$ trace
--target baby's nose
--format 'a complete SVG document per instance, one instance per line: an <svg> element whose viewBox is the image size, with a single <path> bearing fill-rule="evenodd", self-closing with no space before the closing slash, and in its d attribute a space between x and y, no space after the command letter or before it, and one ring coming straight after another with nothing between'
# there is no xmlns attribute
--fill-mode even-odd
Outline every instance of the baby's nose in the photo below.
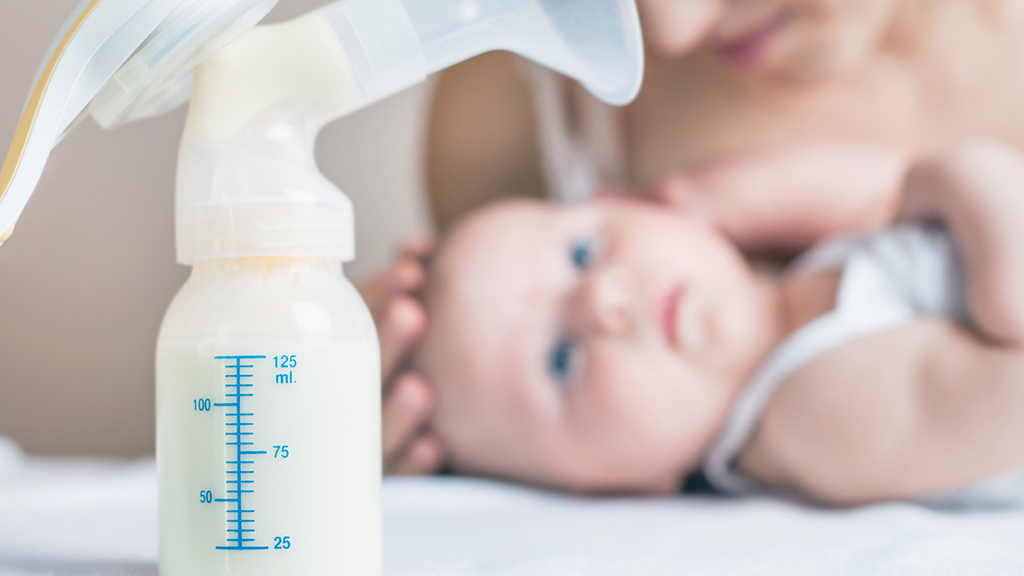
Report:
<svg viewBox="0 0 1024 576"><path fill-rule="evenodd" d="M636 282L632 273L624 267L604 267L593 272L589 285L587 301L591 320L597 329L608 334L620 333L630 328L631 324L631 309L636 289Z"/></svg>

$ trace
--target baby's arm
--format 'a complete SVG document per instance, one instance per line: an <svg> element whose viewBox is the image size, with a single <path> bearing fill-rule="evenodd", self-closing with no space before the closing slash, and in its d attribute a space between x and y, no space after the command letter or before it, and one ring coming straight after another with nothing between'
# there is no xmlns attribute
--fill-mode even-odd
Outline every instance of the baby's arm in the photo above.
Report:
<svg viewBox="0 0 1024 576"><path fill-rule="evenodd" d="M667 177L655 187L654 196L665 203L709 220L745 250L800 251L829 236L860 229L887 225L894 216L906 163L906 155L899 151L844 144L820 143L767 152L742 155L715 163L696 171Z"/></svg>
<svg viewBox="0 0 1024 576"><path fill-rule="evenodd" d="M910 173L903 213L914 217L941 217L949 223L961 249L968 272L970 310L974 324L973 332L946 319L921 319L897 329L858 339L818 358L788 380L773 399L753 440L740 458L740 468L768 483L794 488L830 504L854 504L885 499L922 497L964 486L1024 465L1024 197L1024 164L1013 152L996 146L974 144L916 165Z"/></svg>
<svg viewBox="0 0 1024 576"><path fill-rule="evenodd" d="M975 329L993 343L1009 347L1024 348L1024 160L1014 151L996 143L972 143L916 165L908 175L902 213L905 217L917 219L937 218L945 221L951 229L966 266L969 280L969 310Z"/></svg>
<svg viewBox="0 0 1024 576"><path fill-rule="evenodd" d="M768 484L793 489L825 504L853 505L893 499L916 499L947 492L1024 466L1024 353L988 344L963 328L945 319L932 318L916 321L893 330L858 339L817 358L784 383L771 402L754 436L737 462L742 471Z"/></svg>

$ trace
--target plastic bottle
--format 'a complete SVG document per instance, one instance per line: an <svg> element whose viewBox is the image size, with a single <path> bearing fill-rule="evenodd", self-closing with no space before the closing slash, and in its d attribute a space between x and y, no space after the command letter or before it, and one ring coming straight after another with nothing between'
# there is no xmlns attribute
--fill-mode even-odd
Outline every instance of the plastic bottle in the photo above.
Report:
<svg viewBox="0 0 1024 576"><path fill-rule="evenodd" d="M179 261L193 264L193 273L167 311L157 349L157 458L160 489L160 572L162 576L287 575L373 576L380 573L381 543L379 497L381 476L380 355L373 320L361 298L343 274L342 263L354 257L352 203L317 171L312 152L318 130L357 99L355 80L335 33L322 17L315 14L287 24L255 28L196 69L192 103L179 158L177 213Z"/></svg>
<svg viewBox="0 0 1024 576"><path fill-rule="evenodd" d="M160 490L160 572L161 576L266 575L375 575L380 573L380 357L373 322L354 287L343 276L340 260L327 258L276 257L200 260L169 310L161 331L157 355L158 459Z"/></svg>

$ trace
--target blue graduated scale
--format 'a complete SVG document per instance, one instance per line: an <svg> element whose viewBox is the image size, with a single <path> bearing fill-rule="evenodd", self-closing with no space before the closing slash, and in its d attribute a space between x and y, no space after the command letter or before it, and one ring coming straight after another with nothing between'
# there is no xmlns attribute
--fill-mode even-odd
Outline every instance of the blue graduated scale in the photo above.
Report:
<svg viewBox="0 0 1024 576"><path fill-rule="evenodd" d="M234 373L226 374L228 381L225 385L225 402L215 403L215 407L225 407L226 446L228 454L234 454L226 460L226 495L232 497L218 498L214 502L226 503L227 536L225 545L215 547L219 550L244 551L267 550L268 546L255 546L256 520L252 517L256 510L245 506L246 495L255 493L255 457L268 454L266 450L254 450L252 412L244 412L244 398L253 398L255 391L251 379L254 375L243 371L255 367L242 361L266 360L267 356L216 356L216 360L233 361L225 367Z"/></svg>

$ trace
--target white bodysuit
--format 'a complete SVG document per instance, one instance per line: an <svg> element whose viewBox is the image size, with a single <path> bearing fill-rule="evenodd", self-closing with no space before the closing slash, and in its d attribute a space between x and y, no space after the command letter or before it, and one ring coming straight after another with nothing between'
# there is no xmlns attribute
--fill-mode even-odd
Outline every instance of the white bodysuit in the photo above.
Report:
<svg viewBox="0 0 1024 576"><path fill-rule="evenodd" d="M793 266L806 269L842 268L842 276L833 309L800 329L775 350L738 396L726 425L705 459L704 472L711 484L726 493L739 494L769 493L770 489L739 473L734 466L734 461L750 438L773 394L791 375L820 355L859 337L891 329L923 316L941 316L969 325L966 302L966 277L952 237L944 227L903 224L878 232L847 237L832 241L812 250L799 259ZM1024 473L1014 472L960 490L923 499L925 503L942 507L963 507L1024 505Z"/></svg>

